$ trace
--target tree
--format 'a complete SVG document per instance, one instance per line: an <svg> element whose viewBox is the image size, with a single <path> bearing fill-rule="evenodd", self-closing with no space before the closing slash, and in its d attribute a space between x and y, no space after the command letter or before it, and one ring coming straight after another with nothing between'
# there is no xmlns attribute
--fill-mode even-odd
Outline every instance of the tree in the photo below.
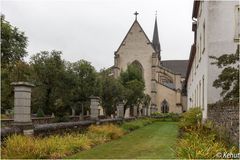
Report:
<svg viewBox="0 0 240 160"><path fill-rule="evenodd" d="M142 105L143 103L144 107L148 107L149 106L151 101L151 97L147 94L144 94L142 101Z"/></svg>
<svg viewBox="0 0 240 160"><path fill-rule="evenodd" d="M10 23L6 21L4 15L1 15L1 111L3 112L7 109L12 109L13 107L13 88L10 84L14 81L24 81L28 79L29 79L30 69L29 65L27 63L23 62L23 58L27 55L26 49L27 43L27 37L25 37L24 32L18 31L17 27L13 27Z"/></svg>
<svg viewBox="0 0 240 160"><path fill-rule="evenodd" d="M128 66L126 71L125 72L121 72L120 77L120 81L126 89L127 96L126 97L126 103L125 108L128 106L132 107L132 106L136 105L138 106L141 102L144 96L144 90L145 86L141 71L136 65L132 64Z"/></svg>
<svg viewBox="0 0 240 160"><path fill-rule="evenodd" d="M126 85L127 82L134 80L136 80L144 83L143 76L142 78L142 73L140 68L134 64L130 64L132 65L128 65L127 70L125 72L121 72L120 75L120 79L123 85Z"/></svg>
<svg viewBox="0 0 240 160"><path fill-rule="evenodd" d="M101 70L100 74L99 72L100 88L100 92L101 102L106 114L107 115L109 116L114 113L116 109L116 105L118 102L122 102L125 98L125 89L123 85L121 84L119 80L114 78L115 77L110 76L110 70Z"/></svg>
<svg viewBox="0 0 240 160"><path fill-rule="evenodd" d="M91 95L98 96L99 96L99 83L97 80L97 73L95 69L91 64L90 62L83 60L81 60L73 63L69 63L68 67L68 72L70 73L73 80L74 86L72 89L72 97L70 98L73 104L73 108L76 109L80 107L76 105L85 104L85 106L89 106L89 98Z"/></svg>
<svg viewBox="0 0 240 160"><path fill-rule="evenodd" d="M14 95L13 86L11 86L11 82L24 81L28 81L30 80L31 70L30 66L26 63L22 61L18 61L11 70L11 72L7 67L1 69L1 107L2 111L5 111L7 109L12 109L13 107L13 97Z"/></svg>
<svg viewBox="0 0 240 160"><path fill-rule="evenodd" d="M66 71L65 62L61 58L62 52L53 50L52 52L43 51L31 57L31 63L33 70L33 83L37 86L33 90L33 110L36 111L40 108L43 108L44 113L48 114L55 113L55 115L62 114L66 114L68 109L68 96L70 91L68 87L72 82L68 75Z"/></svg>
<svg viewBox="0 0 240 160"><path fill-rule="evenodd" d="M2 67L11 66L13 65L20 60L23 60L23 56L24 58L27 54L26 48L27 46L27 38L24 33L24 32L18 30L18 28L13 26L8 22L5 20L5 16L3 15L1 15L1 65Z"/></svg>
<svg viewBox="0 0 240 160"><path fill-rule="evenodd" d="M211 56L209 57L215 60L216 61L211 63L218 66L218 68L223 68L222 72L221 73L218 77L213 83L213 86L217 88L222 88L221 96L225 97L224 98L224 100L239 99L239 46L238 44L237 49L235 54L225 54L219 57Z"/></svg>

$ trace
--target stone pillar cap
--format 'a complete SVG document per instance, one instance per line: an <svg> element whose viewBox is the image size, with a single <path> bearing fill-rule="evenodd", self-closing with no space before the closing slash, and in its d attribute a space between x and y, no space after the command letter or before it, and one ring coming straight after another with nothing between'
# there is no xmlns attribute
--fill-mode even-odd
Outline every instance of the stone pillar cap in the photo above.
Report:
<svg viewBox="0 0 240 160"><path fill-rule="evenodd" d="M34 87L35 85L31 83L27 82L12 82L11 85L16 86L21 86Z"/></svg>
<svg viewBox="0 0 240 160"><path fill-rule="evenodd" d="M124 106L125 102L121 101L116 103L119 104L123 104Z"/></svg>
<svg viewBox="0 0 240 160"><path fill-rule="evenodd" d="M89 98L92 99L100 99L100 97L91 95Z"/></svg>

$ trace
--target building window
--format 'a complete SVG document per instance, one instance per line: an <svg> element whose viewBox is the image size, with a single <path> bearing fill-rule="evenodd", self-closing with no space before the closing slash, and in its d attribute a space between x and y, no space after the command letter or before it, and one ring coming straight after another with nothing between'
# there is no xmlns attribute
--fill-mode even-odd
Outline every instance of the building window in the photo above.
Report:
<svg viewBox="0 0 240 160"><path fill-rule="evenodd" d="M168 113L169 112L169 108L168 103L166 100L167 99L164 99L161 105L161 109L162 113Z"/></svg>
<svg viewBox="0 0 240 160"><path fill-rule="evenodd" d="M202 55L204 53L205 49L205 38L206 40L205 33L205 22L204 20L203 27L203 46Z"/></svg>
<svg viewBox="0 0 240 160"><path fill-rule="evenodd" d="M194 59L194 73L196 76L196 56Z"/></svg>
<svg viewBox="0 0 240 160"><path fill-rule="evenodd" d="M204 1L200 1L199 7L199 11L198 18L201 17L202 9L202 2Z"/></svg>
<svg viewBox="0 0 240 160"><path fill-rule="evenodd" d="M202 98L201 92L201 88L202 90L201 85L201 79L199 82L199 106L202 107L201 102L201 96Z"/></svg>
<svg viewBox="0 0 240 160"><path fill-rule="evenodd" d="M195 108L197 105L196 101L197 103L196 99L197 100L196 88L195 90L195 97L194 102L195 106L194 104Z"/></svg>
<svg viewBox="0 0 240 160"><path fill-rule="evenodd" d="M195 107L193 105L194 98L194 94L192 92L191 103L191 107Z"/></svg>
<svg viewBox="0 0 240 160"><path fill-rule="evenodd" d="M205 95L204 90L204 84L205 86L204 82L205 84L204 80L204 76L203 74L202 81L202 109L204 109L204 93Z"/></svg>
<svg viewBox="0 0 240 160"><path fill-rule="evenodd" d="M197 45L196 58L196 62L197 64L196 69L198 67L198 63L197 60L198 60L200 55L198 54L200 53L199 50L199 46Z"/></svg>
<svg viewBox="0 0 240 160"><path fill-rule="evenodd" d="M240 5L236 5L235 10L235 34L234 41L236 42L240 42L240 28L239 30L240 26Z"/></svg>
<svg viewBox="0 0 240 160"><path fill-rule="evenodd" d="M198 85L197 83L196 92L196 107L198 107Z"/></svg>
<svg viewBox="0 0 240 160"><path fill-rule="evenodd" d="M193 80L193 71L194 67L192 67L191 72L192 78L192 82Z"/></svg>
<svg viewBox="0 0 240 160"><path fill-rule="evenodd" d="M202 51L202 35L200 33L200 48L199 55L201 55Z"/></svg>

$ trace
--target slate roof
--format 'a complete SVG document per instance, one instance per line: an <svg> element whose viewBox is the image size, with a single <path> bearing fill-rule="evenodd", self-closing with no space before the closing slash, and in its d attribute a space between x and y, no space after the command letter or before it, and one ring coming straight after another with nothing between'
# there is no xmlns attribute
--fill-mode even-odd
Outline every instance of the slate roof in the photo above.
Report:
<svg viewBox="0 0 240 160"><path fill-rule="evenodd" d="M188 62L188 60L163 60L165 61L161 61L161 64L162 66L171 70L175 73L177 73L181 74L181 77L186 77Z"/></svg>

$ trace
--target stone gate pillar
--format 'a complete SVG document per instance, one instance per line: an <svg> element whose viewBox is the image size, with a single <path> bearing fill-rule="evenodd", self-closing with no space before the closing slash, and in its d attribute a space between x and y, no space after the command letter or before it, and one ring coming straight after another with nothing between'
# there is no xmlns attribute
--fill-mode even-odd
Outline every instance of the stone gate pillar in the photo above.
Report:
<svg viewBox="0 0 240 160"><path fill-rule="evenodd" d="M129 107L127 108L126 109L125 113L124 118L129 118L130 116L130 108Z"/></svg>
<svg viewBox="0 0 240 160"><path fill-rule="evenodd" d="M124 104L125 103L121 102L117 104L117 118L123 118L124 116Z"/></svg>
<svg viewBox="0 0 240 160"><path fill-rule="evenodd" d="M149 109L145 106L144 108L143 106L143 116L147 116L147 109Z"/></svg>
<svg viewBox="0 0 240 160"><path fill-rule="evenodd" d="M134 106L133 109L133 116L136 117L138 116L137 108L138 110L137 106Z"/></svg>
<svg viewBox="0 0 240 160"><path fill-rule="evenodd" d="M19 127L22 129L23 129L24 134L29 134L29 135L33 134L33 129L31 115L31 91L34 86L33 84L26 82L14 82L10 84L14 86L14 125Z"/></svg>
<svg viewBox="0 0 240 160"><path fill-rule="evenodd" d="M71 108L72 114L72 116L75 116L75 109L73 108Z"/></svg>
<svg viewBox="0 0 240 160"><path fill-rule="evenodd" d="M95 96L91 96L89 97L91 102L90 107L90 118L96 120L98 120L98 116L99 115L98 111L99 113L98 109L100 101L100 98Z"/></svg>

